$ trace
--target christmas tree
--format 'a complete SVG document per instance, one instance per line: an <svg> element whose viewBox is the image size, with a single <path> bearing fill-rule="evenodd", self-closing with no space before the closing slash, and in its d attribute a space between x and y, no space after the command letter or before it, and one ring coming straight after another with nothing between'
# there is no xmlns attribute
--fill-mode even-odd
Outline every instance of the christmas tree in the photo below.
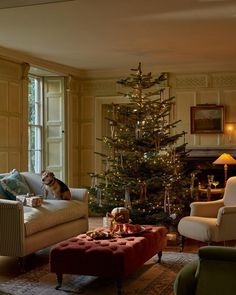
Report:
<svg viewBox="0 0 236 295"><path fill-rule="evenodd" d="M91 179L90 198L89 205L92 212L105 214L116 207L124 206L130 209L132 221L136 223L156 223L180 214L183 204L182 200L184 192L184 172L183 168L185 156L185 141L180 139L186 133L175 134L174 129L178 122L170 122L170 114L173 104L174 97L164 98L165 87L161 87L166 77L162 74L154 80L151 73L142 74L141 63L137 69L132 69L132 74L128 78L117 81L124 89L128 87L129 91L122 93L128 100L128 104L111 104L111 108L107 118L110 128L110 134L100 139L105 145L105 152L96 152L103 162L103 173L90 173Z"/></svg>

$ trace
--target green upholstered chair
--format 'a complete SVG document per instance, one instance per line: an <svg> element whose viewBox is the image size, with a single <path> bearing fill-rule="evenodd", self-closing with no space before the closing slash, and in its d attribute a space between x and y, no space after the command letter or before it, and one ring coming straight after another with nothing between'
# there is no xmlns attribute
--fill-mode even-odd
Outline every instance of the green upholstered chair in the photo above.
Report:
<svg viewBox="0 0 236 295"><path fill-rule="evenodd" d="M199 259L188 264L183 267L178 274L174 283L174 294L177 295L232 295L236 294L236 248L225 247L221 246L206 246L200 248L198 253Z"/></svg>

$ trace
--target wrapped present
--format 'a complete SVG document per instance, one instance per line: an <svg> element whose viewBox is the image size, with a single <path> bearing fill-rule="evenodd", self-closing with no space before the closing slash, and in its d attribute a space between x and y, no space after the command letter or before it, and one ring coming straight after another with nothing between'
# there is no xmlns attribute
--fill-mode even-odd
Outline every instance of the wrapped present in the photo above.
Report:
<svg viewBox="0 0 236 295"><path fill-rule="evenodd" d="M34 197L30 197L26 198L26 205L29 206L34 207L38 207L42 205L43 201L43 197L41 196L32 196Z"/></svg>

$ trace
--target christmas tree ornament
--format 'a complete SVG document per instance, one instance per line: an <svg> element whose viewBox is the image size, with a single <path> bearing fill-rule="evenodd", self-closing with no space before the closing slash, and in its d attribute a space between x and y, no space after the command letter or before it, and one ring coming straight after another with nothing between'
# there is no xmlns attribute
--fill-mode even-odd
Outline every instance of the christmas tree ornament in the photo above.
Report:
<svg viewBox="0 0 236 295"><path fill-rule="evenodd" d="M97 187L96 190L97 202L99 207L102 207L102 194L101 189Z"/></svg>
<svg viewBox="0 0 236 295"><path fill-rule="evenodd" d="M128 186L125 190L125 208L131 209L132 207L130 197L130 189Z"/></svg>

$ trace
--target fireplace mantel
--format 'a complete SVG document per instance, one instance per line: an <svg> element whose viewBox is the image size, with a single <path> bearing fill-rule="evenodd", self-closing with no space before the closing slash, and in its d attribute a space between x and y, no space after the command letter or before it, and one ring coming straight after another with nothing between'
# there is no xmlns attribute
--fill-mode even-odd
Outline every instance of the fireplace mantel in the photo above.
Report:
<svg viewBox="0 0 236 295"><path fill-rule="evenodd" d="M215 158L219 157L222 153L226 153L230 154L234 157L236 158L236 148L191 148L193 149L189 148L185 150L188 152L188 157L191 158Z"/></svg>

